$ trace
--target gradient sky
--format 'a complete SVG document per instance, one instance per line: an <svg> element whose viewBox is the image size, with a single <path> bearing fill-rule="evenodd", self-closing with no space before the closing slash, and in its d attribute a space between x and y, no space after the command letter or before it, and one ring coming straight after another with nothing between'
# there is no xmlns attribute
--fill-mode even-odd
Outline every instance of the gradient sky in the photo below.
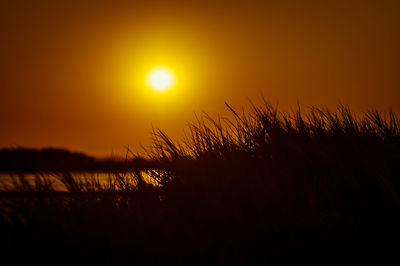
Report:
<svg viewBox="0 0 400 266"><path fill-rule="evenodd" d="M392 106L396 112L400 112L400 1L220 1L210 0L194 2L190 1L31 1L5 0L0 4L0 147L40 147L49 146L66 148L98 156L123 153L127 144L134 150L140 150L139 144L146 146L150 143L152 126L162 128L175 139L181 137L187 121L194 120L194 113L206 112L212 115L230 116L224 104L225 100L239 110L248 104L248 98L256 103L260 101L260 95L287 110L297 105L297 101L306 106L311 104L332 107L341 102L360 112L373 108L382 110ZM177 78L176 86L167 94L152 93L143 81L150 68L164 64L174 70Z"/></svg>

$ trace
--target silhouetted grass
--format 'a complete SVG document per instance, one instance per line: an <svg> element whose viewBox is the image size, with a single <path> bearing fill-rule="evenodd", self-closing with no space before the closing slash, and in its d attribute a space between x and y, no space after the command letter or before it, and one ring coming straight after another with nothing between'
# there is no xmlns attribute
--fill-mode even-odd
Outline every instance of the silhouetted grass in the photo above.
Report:
<svg viewBox="0 0 400 266"><path fill-rule="evenodd" d="M32 181L21 174L13 176L13 184L3 185L0 201L1 206L0 231L5 253L16 255L15 260L33 258L40 262L51 262L53 258L71 261L128 263L135 264L216 264L220 265L241 264L289 264L305 262L311 265L356 265L364 263L386 264L398 261L397 255L399 234L400 186L400 135L399 122L391 110L384 112L370 111L360 116L353 115L347 107L339 106L336 112L313 107L303 114L300 110L285 115L268 103L260 107L252 105L249 113L240 115L227 104L236 117L233 121L208 116L198 117L188 127L187 134L182 141L174 142L161 130L153 131L153 145L146 150L154 168L141 171L131 170L110 172L108 178L100 180L97 176L77 177L68 172L55 172L52 179L49 174L37 173Z"/></svg>

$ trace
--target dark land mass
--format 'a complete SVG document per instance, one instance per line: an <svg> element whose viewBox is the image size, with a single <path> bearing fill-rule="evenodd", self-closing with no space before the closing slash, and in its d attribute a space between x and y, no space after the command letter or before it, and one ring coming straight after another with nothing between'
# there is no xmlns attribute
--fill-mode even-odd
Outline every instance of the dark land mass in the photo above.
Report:
<svg viewBox="0 0 400 266"><path fill-rule="evenodd" d="M129 170L140 170L150 168L154 166L149 161L142 158L137 158L121 161L122 160L104 159L97 159L78 152L71 152L65 149L53 148L34 149L24 148L18 148L14 149L0 149L0 172L7 173L23 173L46 172L63 172L67 171L72 172L103 172Z"/></svg>
<svg viewBox="0 0 400 266"><path fill-rule="evenodd" d="M50 180L39 171L51 168L83 170L97 162L83 155L51 150L37 151L20 151L15 154L27 154L24 160L8 151L3 151L2 160L14 163L2 164L6 170L39 170L31 184L22 174L14 175L14 185L0 187L0 250L3 261L44 265L58 263L78 264L151 265L400 265L400 133L399 122L392 112L382 113L371 111L357 118L346 108L342 107L336 112L315 108L304 114L299 111L288 115L282 114L270 105L253 107L252 112L224 125L208 117L189 125L189 136L184 143L175 143L162 131L155 132L154 144L148 151L149 165L142 171L115 171L108 182L102 185L95 179L74 177L66 170L58 175L66 190L56 192ZM143 171L154 183L144 182ZM32 161L21 168L20 161Z"/></svg>

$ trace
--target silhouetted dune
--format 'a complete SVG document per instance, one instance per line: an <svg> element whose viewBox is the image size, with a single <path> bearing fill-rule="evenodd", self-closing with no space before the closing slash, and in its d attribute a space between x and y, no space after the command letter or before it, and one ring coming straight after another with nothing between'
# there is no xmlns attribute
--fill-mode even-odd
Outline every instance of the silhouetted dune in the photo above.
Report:
<svg viewBox="0 0 400 266"><path fill-rule="evenodd" d="M16 175L13 187L3 187L0 196L0 235L4 253L18 261L27 258L50 263L60 258L73 262L155 265L170 263L176 265L363 265L367 264L384 265L399 262L398 257L400 230L400 133L398 121L393 113L368 112L361 117L353 116L348 108L340 107L337 112L314 108L305 113L282 114L268 103L261 107L252 106L252 113L240 116L235 112L236 120L223 123L206 116L189 125L189 132L184 141L174 142L162 131L153 131L154 143L148 150L149 164L140 171L114 172L105 184L95 180L75 177L66 172L59 177L66 189L62 192L55 191L45 176L38 174L33 185L23 175ZM90 158L77 155L78 161L93 162Z"/></svg>

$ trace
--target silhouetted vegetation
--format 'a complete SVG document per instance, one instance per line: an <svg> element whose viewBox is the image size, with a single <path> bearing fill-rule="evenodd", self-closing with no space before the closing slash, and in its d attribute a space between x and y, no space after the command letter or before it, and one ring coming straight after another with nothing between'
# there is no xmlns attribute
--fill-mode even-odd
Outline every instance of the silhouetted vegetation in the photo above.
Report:
<svg viewBox="0 0 400 266"><path fill-rule="evenodd" d="M54 263L54 261L147 264L209 265L251 264L286 265L305 262L309 265L356 265L366 263L382 265L397 261L400 215L400 133L399 122L391 110L386 113L371 111L359 116L352 114L348 108L340 106L336 112L314 107L304 113L299 110L290 114L283 114L268 103L261 107L252 106L249 114L238 114L228 105L237 118L233 121L203 116L190 125L183 141L174 142L161 130L154 132L154 144L146 151L150 164L142 169L122 168L111 172L105 181L94 177L77 177L66 171L53 171L51 175L37 172L31 181L24 174L15 174L11 184L3 185L0 200L0 233L3 253L15 261L24 260ZM58 180L64 189L58 190L54 188L52 179Z"/></svg>

